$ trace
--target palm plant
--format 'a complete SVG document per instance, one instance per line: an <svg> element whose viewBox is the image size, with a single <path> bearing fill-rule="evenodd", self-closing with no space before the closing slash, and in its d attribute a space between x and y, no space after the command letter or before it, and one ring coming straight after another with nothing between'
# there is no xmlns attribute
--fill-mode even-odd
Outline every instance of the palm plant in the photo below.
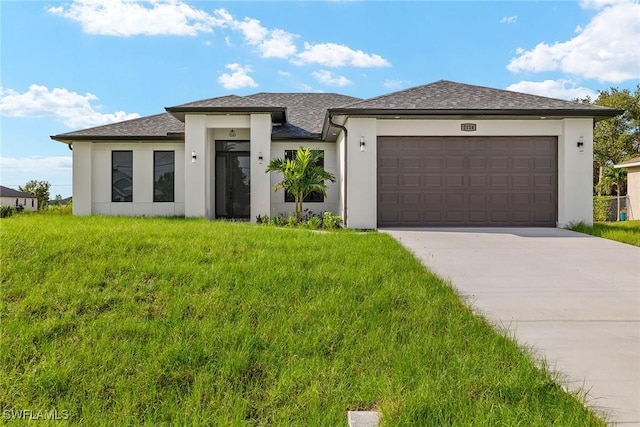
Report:
<svg viewBox="0 0 640 427"><path fill-rule="evenodd" d="M296 222L300 222L303 209L303 202L306 197L313 192L320 192L326 197L327 186L326 181L335 182L334 175L326 171L320 164L320 160L323 156L323 152L300 147L292 159L280 158L275 158L270 161L268 166L265 172L280 172L283 179L274 186L275 191L283 189L293 195L295 203L295 214Z"/></svg>

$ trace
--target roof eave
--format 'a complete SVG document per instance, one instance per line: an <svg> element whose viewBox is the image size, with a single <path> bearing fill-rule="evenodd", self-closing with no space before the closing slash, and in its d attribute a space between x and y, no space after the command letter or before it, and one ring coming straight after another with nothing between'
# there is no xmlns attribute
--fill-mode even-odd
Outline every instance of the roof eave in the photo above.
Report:
<svg viewBox="0 0 640 427"><path fill-rule="evenodd" d="M385 109L353 108L337 108L333 109L329 109L327 114L336 115L340 115L383 116L405 117L418 116L502 116L553 117L581 117L608 118L617 116L624 113L625 110L611 109L595 110L573 109Z"/></svg>
<svg viewBox="0 0 640 427"><path fill-rule="evenodd" d="M51 139L60 142L67 144L71 144L77 141L88 141L92 142L97 141L173 141L184 142L184 134L172 133L171 135L163 136L160 135L156 136L146 135L142 136L130 135L113 136L95 135L80 135L76 136L63 134L50 136Z"/></svg>
<svg viewBox="0 0 640 427"><path fill-rule="evenodd" d="M164 109L174 117L182 122L185 122L185 115L189 113L216 114L224 115L233 114L269 113L271 114L273 123L286 123L286 108L282 107L167 107Z"/></svg>

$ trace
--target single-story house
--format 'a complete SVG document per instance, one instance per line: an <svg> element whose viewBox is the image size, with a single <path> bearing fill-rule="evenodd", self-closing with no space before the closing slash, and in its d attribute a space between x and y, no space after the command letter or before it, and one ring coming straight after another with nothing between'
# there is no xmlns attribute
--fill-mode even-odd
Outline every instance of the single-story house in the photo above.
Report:
<svg viewBox="0 0 640 427"><path fill-rule="evenodd" d="M347 227L364 229L398 226L563 226L574 221L592 222L592 167L594 122L621 114L621 110L448 81L440 81L368 99L329 93L258 93L246 96L227 95L166 108L166 113L53 136L54 140L69 144L73 151L73 213L79 215L183 215L190 217L255 219L259 215L293 212L293 202L284 192L272 190L279 177L264 172L271 158L287 156L300 146L324 151L324 167L338 179L328 187L327 197L315 197L304 205L316 214L327 210L342 216Z"/></svg>
<svg viewBox="0 0 640 427"><path fill-rule="evenodd" d="M636 157L615 165L613 166L616 168L623 168L627 170L627 218L630 220L640 220L640 157Z"/></svg>
<svg viewBox="0 0 640 427"><path fill-rule="evenodd" d="M0 186L0 206L9 206L17 210L21 210L38 211L38 200L36 196L32 194L23 192L3 186Z"/></svg>

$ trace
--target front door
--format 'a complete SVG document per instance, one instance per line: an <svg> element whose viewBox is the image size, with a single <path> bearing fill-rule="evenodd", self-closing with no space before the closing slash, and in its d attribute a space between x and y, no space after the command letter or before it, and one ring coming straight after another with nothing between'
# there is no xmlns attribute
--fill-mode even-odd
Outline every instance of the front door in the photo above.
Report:
<svg viewBox="0 0 640 427"><path fill-rule="evenodd" d="M248 148L248 143L241 143L216 141L215 176L215 216L218 218L231 218L246 219L250 218L250 155L249 151L235 151Z"/></svg>

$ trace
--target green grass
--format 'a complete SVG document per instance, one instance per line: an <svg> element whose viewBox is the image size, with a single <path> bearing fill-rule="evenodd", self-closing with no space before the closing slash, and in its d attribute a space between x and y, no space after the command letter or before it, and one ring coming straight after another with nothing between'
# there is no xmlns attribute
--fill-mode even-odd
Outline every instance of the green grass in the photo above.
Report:
<svg viewBox="0 0 640 427"><path fill-rule="evenodd" d="M386 234L344 231L331 233L200 220L50 216L30 215L0 220L1 272L0 410L20 409L68 411L69 422L79 425L270 425L331 426L346 425L346 410L381 410L383 425L439 426L444 425L577 426L605 424L583 405L578 394L566 394L548 372L538 369L534 360L505 335L495 332L484 319L472 313L446 283L424 270L420 263Z"/></svg>
<svg viewBox="0 0 640 427"><path fill-rule="evenodd" d="M635 220L633 221L609 222L596 222L591 226L581 223L570 225L571 230L624 243L640 247L640 220Z"/></svg>

